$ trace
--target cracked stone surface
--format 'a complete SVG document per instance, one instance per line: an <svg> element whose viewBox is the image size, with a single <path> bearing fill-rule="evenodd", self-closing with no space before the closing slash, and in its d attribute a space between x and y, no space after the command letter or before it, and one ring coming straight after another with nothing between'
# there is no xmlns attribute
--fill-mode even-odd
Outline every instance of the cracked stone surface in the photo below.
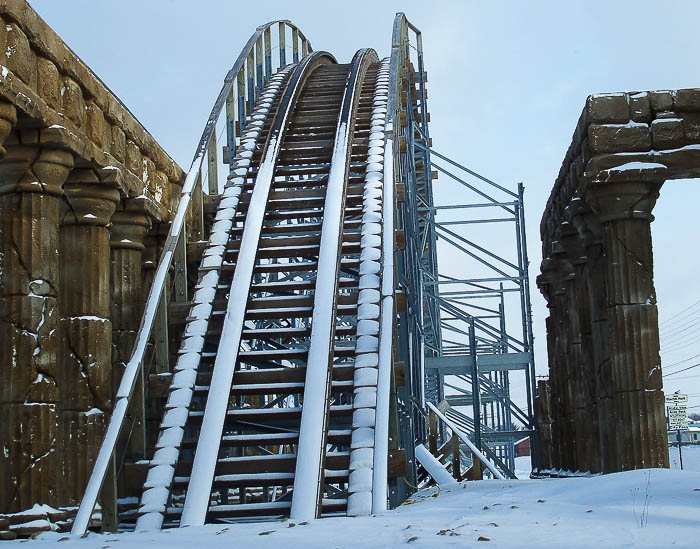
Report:
<svg viewBox="0 0 700 549"><path fill-rule="evenodd" d="M57 406L60 390L57 371L58 335L57 291L59 274L58 247L58 221L61 186L73 164L70 153L21 145L22 135L14 135L5 141L6 153L0 168L0 211L14 214L0 216L0 332L3 344L0 348L0 370L4 378L0 390L0 403L5 421L0 424L0 439L3 445L0 461L0 478L6 481L0 486L0 511L19 510L30 506L37 501L55 502L58 457L56 442Z"/></svg>

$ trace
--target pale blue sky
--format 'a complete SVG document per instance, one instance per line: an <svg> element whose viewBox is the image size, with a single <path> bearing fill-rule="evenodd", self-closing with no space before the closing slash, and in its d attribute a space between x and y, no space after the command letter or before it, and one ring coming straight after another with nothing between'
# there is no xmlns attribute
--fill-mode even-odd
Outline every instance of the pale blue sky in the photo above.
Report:
<svg viewBox="0 0 700 549"><path fill-rule="evenodd" d="M546 309L534 282L540 263L539 219L587 95L599 92L700 87L697 58L700 47L700 3L690 0L581 1L349 2L242 2L207 0L29 0L34 8L105 82L117 94L176 161L187 168L224 75L256 26L269 20L290 18L307 34L316 50L325 49L345 63L359 47L374 47L382 57L389 54L393 14L401 9L423 32L434 148L506 186L525 182L538 372L547 370L544 324ZM662 191L653 228L660 319L668 318L700 299L700 286L694 282L700 262L689 240L700 231L697 209L700 197L696 182L671 182ZM682 389L691 394L691 405L700 405L700 367L666 381L666 390ZM662 355L666 365L700 353L700 343L693 343L694 328L689 330L686 348L673 343ZM438 202L454 201L458 188L440 180L436 190Z"/></svg>

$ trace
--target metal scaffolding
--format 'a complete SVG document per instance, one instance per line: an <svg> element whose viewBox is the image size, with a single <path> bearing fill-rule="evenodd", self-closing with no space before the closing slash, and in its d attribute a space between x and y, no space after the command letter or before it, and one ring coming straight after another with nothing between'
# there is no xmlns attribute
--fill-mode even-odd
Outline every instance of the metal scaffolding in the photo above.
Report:
<svg viewBox="0 0 700 549"><path fill-rule="evenodd" d="M515 192L486 178L433 150L428 128L426 80L420 31L409 23L394 30L394 48L399 47L403 97L402 119L397 175L397 222L404 241L397 248L397 278L407 304L398 313L399 357L411 374L404 387L397 387L398 438L409 454L408 482L416 483L415 459L410 449L424 440L426 400L440 407L506 475L514 476L515 441L530 436L533 456L537 456L534 410L534 370L532 326L524 220L523 185L519 184ZM433 183L439 173L458 183L469 199L462 203L436 204ZM511 225L513 232L494 243L489 227ZM517 405L511 397L511 381L525 388L524 406ZM405 499L406 486L394 486L395 502ZM469 462L472 453L464 447L465 462Z"/></svg>
<svg viewBox="0 0 700 549"><path fill-rule="evenodd" d="M518 184L516 193L480 175L428 147L425 138L414 142L413 146L429 158L433 168L466 188L473 199L460 204L435 205L429 202L420 220L431 230L427 234L434 239L430 248L436 249L438 240L443 262L423 270L422 281L427 309L431 311L428 321L439 325L439 339L431 347L426 340L425 373L425 398L444 408L448 417L472 436L475 444L500 465L506 475L514 476L515 442L530 436L533 459L538 455L534 413L534 367L532 323L524 219L523 184ZM519 372L525 389L525 406L518 406L511 397L511 376ZM510 241L506 240L501 225L511 225L513 232ZM514 321L507 321L512 314Z"/></svg>

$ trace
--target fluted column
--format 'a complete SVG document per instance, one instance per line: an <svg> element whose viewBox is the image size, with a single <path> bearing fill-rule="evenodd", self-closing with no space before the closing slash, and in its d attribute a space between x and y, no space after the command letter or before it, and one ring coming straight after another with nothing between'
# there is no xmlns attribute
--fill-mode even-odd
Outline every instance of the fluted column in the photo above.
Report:
<svg viewBox="0 0 700 549"><path fill-rule="evenodd" d="M560 239L562 248L566 255L572 274L566 286L570 333L569 346L569 359L572 365L569 383L572 393L572 416L575 429L576 445L574 460L576 470L587 472L600 469L594 465L599 459L597 436L597 419L593 413L594 407L594 394L590 389L590 379L592 375L592 366L590 356L590 316L587 286L584 272L587 259L583 240L570 222L562 225Z"/></svg>
<svg viewBox="0 0 700 549"><path fill-rule="evenodd" d="M572 345L575 338L572 328L572 318L570 312L570 292L573 276L573 269L567 258L560 241L553 242L552 261L555 270L554 275L555 284L554 297L557 313L556 340L556 350L558 358L558 367L557 386L562 414L558 419L562 422L560 426L561 462L558 467L568 470L577 470L575 459L577 452L578 437L574 411L576 407L575 381L577 368L576 357L572 355Z"/></svg>
<svg viewBox="0 0 700 549"><path fill-rule="evenodd" d="M551 394L552 424L552 461L555 468L568 468L568 459L571 442L568 413L569 405L567 385L567 377L566 350L568 341L566 311L566 295L564 287L564 277L554 253L550 253L550 257L544 260L541 267L542 273L538 279L538 283L547 300L550 314L546 321Z"/></svg>
<svg viewBox="0 0 700 549"><path fill-rule="evenodd" d="M61 381L56 367L58 336L57 292L59 277L58 237L59 219L59 205L63 184L73 164L72 154L62 150L40 147L37 143L37 131L20 132L6 139L15 112L0 104L0 136L6 148L0 167L0 342L0 416L0 440L2 444L0 455L0 512L12 512L28 508L37 502L57 505L58 501L59 462L57 448L57 401Z"/></svg>
<svg viewBox="0 0 700 549"><path fill-rule="evenodd" d="M112 224L110 234L111 258L111 305L113 390L117 389L125 367L131 355L141 319L144 299L143 292L142 259L145 235L151 224L150 218L143 210L142 203L134 200L125 200L112 217ZM142 395L132 413L136 414L138 424L131 434L133 457L140 459L145 457L146 444L145 435L145 413L143 400L144 388L143 378L141 378L135 392Z"/></svg>
<svg viewBox="0 0 700 549"><path fill-rule="evenodd" d="M113 363L115 388L118 384L124 367L129 360L141 318L144 300L142 266L145 235L151 224L150 217L143 212L138 203L126 199L113 215L110 236L111 258L111 315L112 329Z"/></svg>
<svg viewBox="0 0 700 549"><path fill-rule="evenodd" d="M552 469L554 465L552 453L552 421L551 410L550 389L548 380L538 380L537 385L537 392L535 400L535 404L537 412L537 420L541 453L541 469L545 470Z"/></svg>
<svg viewBox="0 0 700 549"><path fill-rule="evenodd" d="M108 225L119 197L118 191L112 187L101 183L93 170L77 169L72 171L64 187L66 200L62 203L60 240L61 282L59 295L61 347L60 365L61 375L59 418L63 472L62 500L64 504L77 503L82 495L106 427L107 417L111 409L112 389L111 351L112 329L110 318L110 250Z"/></svg>
<svg viewBox="0 0 700 549"><path fill-rule="evenodd" d="M625 470L649 467L668 467L668 453L659 349L658 316L653 278L653 264L650 223L653 219L651 212L657 198L660 183L648 182L626 182L592 185L588 192L588 201L598 215L601 227L602 254L597 262L604 281L609 332L605 336L609 341L609 377L603 377L609 381L615 434L615 465L605 464L605 470Z"/></svg>

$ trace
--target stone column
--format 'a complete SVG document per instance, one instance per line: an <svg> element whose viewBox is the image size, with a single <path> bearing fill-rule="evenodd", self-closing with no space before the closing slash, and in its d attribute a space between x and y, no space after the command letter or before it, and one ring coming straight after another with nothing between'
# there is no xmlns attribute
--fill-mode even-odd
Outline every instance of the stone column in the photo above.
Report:
<svg viewBox="0 0 700 549"><path fill-rule="evenodd" d="M584 342L583 351L587 366L586 387L592 399L591 417L593 421L592 446L597 446L599 455L594 462L592 472L615 472L616 454L616 435L614 425L613 392L611 380L610 329L609 310L607 306L607 270L606 257L603 250L601 223L597 214L586 208L580 208L572 220L580 235L585 251L586 261L580 264L582 292L580 296L588 302L588 308L580 310L588 312L588 318L582 321L582 325L587 326L590 332Z"/></svg>
<svg viewBox="0 0 700 549"><path fill-rule="evenodd" d="M58 235L59 205L63 184L73 164L72 154L62 150L38 147L36 131L21 132L6 139L12 120L5 105L0 107L0 131L7 150L0 165L0 320L0 416L0 439L2 446L0 460L0 512L14 512L28 508L38 502L56 506L58 502L57 402L61 380L56 368L58 341L57 291L59 278Z"/></svg>
<svg viewBox="0 0 700 549"><path fill-rule="evenodd" d="M594 398L589 388L589 378L593 377L590 356L590 318L587 285L584 271L587 258L583 241L572 223L564 223L562 227L560 241L572 273L566 287L570 328L569 353L573 368L569 382L572 390L572 413L575 430L576 442L575 467L580 471L589 472L596 468L593 464L598 460L598 445L597 440L593 444L593 438L596 431L597 418L592 414Z"/></svg>
<svg viewBox="0 0 700 549"><path fill-rule="evenodd" d="M60 366L61 381L59 409L59 426L61 438L62 478L62 499L64 504L74 504L79 502L92 469L92 465L102 440L111 408L112 390L111 351L112 329L110 318L110 250L108 225L120 196L117 189L101 183L92 169L77 169L72 171L64 187L66 200L62 203L60 240L61 282L59 295L61 347Z"/></svg>
<svg viewBox="0 0 700 549"><path fill-rule="evenodd" d="M565 313L565 293L561 274L558 263L554 258L555 254L550 251L549 257L543 260L541 268L542 274L538 279L538 283L547 300L550 314L546 321L547 331L547 341L549 361L549 381L551 390L552 430L552 465L556 468L567 468L569 450L571 438L569 432L566 363L565 351L567 344L567 337Z"/></svg>
<svg viewBox="0 0 700 549"><path fill-rule="evenodd" d="M145 247L142 253L142 300L145 305L154 278L156 270L169 228L166 223L153 223L144 240ZM160 425L162 418L163 403L157 399L148 397L147 402L146 418L147 426L147 445L154 445L159 433ZM154 362L151 373L158 373L158 365ZM165 284L169 287L169 283Z"/></svg>
<svg viewBox="0 0 700 549"><path fill-rule="evenodd" d="M546 470L553 468L552 449L552 424L549 380L538 380L537 385L537 392L535 402L537 413L537 420L541 453L541 469Z"/></svg>
<svg viewBox="0 0 700 549"><path fill-rule="evenodd" d="M111 257L111 303L113 394L118 388L124 369L130 358L141 320L144 300L143 293L142 258L144 247L144 238L151 224L150 217L144 213L142 203L132 199L124 201L113 215L110 235ZM135 458L141 459L145 457L145 440L141 440L135 449ZM135 433L144 431L144 424L132 434L132 441L137 438ZM143 402L137 413L143 422ZM144 388L142 383L136 390L142 393Z"/></svg>
<svg viewBox="0 0 700 549"><path fill-rule="evenodd" d="M145 296L143 286L142 266L145 235L151 224L150 218L134 200L125 200L113 215L110 236L111 258L111 313L113 356L112 361L114 372L115 390L119 382L123 369L130 357L136 334L140 324Z"/></svg>
<svg viewBox="0 0 700 549"><path fill-rule="evenodd" d="M659 349L658 316L653 279L653 265L650 224L653 219L651 214L661 184L656 181L590 184L586 198L598 215L601 226L602 254L597 262L604 279L609 332L605 335L610 342L609 353L609 378L612 409L615 420L616 462L604 464L604 469L617 471L651 467L668 467L668 451Z"/></svg>
<svg viewBox="0 0 700 549"><path fill-rule="evenodd" d="M575 471L577 467L575 461L578 441L577 432L577 427L574 414L576 400L575 387L576 372L578 365L572 353L572 343L574 339L570 309L570 288L572 284L573 270L564 252L561 242L557 240L552 243L552 261L554 269L553 278L555 282L554 299L557 312L557 323L555 341L558 363L557 390L562 413L558 419L561 423L560 428L561 461L558 466L563 469Z"/></svg>

